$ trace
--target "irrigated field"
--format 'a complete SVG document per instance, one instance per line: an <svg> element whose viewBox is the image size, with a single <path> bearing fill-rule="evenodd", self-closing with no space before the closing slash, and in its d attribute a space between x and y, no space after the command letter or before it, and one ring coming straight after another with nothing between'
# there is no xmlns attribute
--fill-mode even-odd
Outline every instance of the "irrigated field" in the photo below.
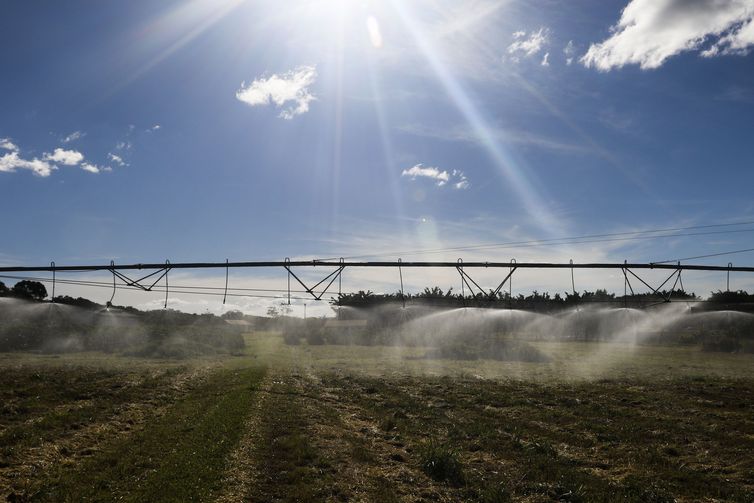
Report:
<svg viewBox="0 0 754 503"><path fill-rule="evenodd" d="M248 333L246 356L176 362L119 358L92 354L57 357L15 354L0 355L0 497L12 501L593 501L754 501L754 356L702 352L694 349L576 343L533 343L552 359L546 363L432 360L415 358L424 352L375 347L284 345L279 333Z"/></svg>

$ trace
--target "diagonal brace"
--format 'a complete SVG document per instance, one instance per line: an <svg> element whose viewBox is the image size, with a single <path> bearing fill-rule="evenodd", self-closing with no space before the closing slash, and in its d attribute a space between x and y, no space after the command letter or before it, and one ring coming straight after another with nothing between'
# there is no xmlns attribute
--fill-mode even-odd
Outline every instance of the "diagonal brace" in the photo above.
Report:
<svg viewBox="0 0 754 503"><path fill-rule="evenodd" d="M489 301L493 301L503 287L511 278L517 267L513 267L505 277L501 283L495 289L491 289L487 292L467 273L463 270L463 266L459 265L456 267L463 281L471 292L472 296L476 296L475 292L471 285L472 283L479 291L479 293L486 294Z"/></svg>
<svg viewBox="0 0 754 503"><path fill-rule="evenodd" d="M330 287L340 276L345 267L343 264L330 273L324 278L310 288L293 272L290 266L286 264L283 266L288 272L305 290L309 294L316 300L321 300L324 294L328 291ZM323 290L319 294L315 291L317 288L328 280L329 281Z"/></svg>
<svg viewBox="0 0 754 503"><path fill-rule="evenodd" d="M682 269L675 269L656 289L650 285L630 269L624 267L624 274L629 273L637 279L648 288L652 291L653 294L661 296L664 300L664 302L671 302L671 296L680 279ZM670 291L666 296L659 291L675 276L676 278ZM632 294L634 293L632 288Z"/></svg>
<svg viewBox="0 0 754 503"><path fill-rule="evenodd" d="M118 277L127 286L136 287L144 291L151 291L161 279L167 275L171 267L164 267L153 272L141 278L134 280L125 275L114 268L110 268L110 271L113 275ZM154 282L147 286L141 283L143 281L158 274L160 274Z"/></svg>

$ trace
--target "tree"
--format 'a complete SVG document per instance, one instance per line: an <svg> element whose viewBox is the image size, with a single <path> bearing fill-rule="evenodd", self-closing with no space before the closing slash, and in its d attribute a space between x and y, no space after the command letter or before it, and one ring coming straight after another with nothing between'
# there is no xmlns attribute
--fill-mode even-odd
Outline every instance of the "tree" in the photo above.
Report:
<svg viewBox="0 0 754 503"><path fill-rule="evenodd" d="M271 318L276 318L280 316L280 312L278 310L275 306L270 306L267 310L267 316Z"/></svg>
<svg viewBox="0 0 754 503"><path fill-rule="evenodd" d="M242 320L244 317L244 313L238 310L232 310L223 314L221 317L226 320Z"/></svg>
<svg viewBox="0 0 754 503"><path fill-rule="evenodd" d="M12 292L15 296L39 301L43 300L48 295L45 286L41 283L33 281L23 280L24 281L17 282L12 289Z"/></svg>
<svg viewBox="0 0 754 503"><path fill-rule="evenodd" d="M10 291L2 281L0 281L0 296L6 296L8 295Z"/></svg>

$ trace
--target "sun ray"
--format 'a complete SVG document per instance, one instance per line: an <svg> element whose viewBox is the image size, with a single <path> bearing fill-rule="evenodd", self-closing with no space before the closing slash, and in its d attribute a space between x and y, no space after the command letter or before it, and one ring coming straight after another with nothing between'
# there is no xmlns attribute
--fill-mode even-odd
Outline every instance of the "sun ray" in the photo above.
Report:
<svg viewBox="0 0 754 503"><path fill-rule="evenodd" d="M495 138L491 128L482 114L473 103L468 93L443 62L404 4L396 0L391 0L391 4L397 13L399 18L414 39L420 51L459 111L472 129L506 181L512 188L527 212L547 235L554 235L557 229L563 229L560 223L547 209L547 205L521 169Z"/></svg>

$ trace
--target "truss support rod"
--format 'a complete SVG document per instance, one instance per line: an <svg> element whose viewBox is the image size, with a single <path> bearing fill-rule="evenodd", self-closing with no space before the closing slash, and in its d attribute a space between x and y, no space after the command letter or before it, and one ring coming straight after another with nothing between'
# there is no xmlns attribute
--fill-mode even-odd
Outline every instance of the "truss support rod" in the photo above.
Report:
<svg viewBox="0 0 754 503"><path fill-rule="evenodd" d="M659 290L674 276L681 273L680 269L674 271L656 288L653 287L629 269L626 271L632 275L651 290L653 294L662 296L665 302L670 302L670 297L672 293L667 295L663 295Z"/></svg>
<svg viewBox="0 0 754 503"><path fill-rule="evenodd" d="M516 271L517 267L513 267L502 281L495 290L490 292L489 297L490 300L494 300L495 298L506 283L510 279L511 279L514 272Z"/></svg>
<svg viewBox="0 0 754 503"><path fill-rule="evenodd" d="M286 264L284 267L289 273L289 281L291 276L304 288L306 292L316 300L321 300L322 296L326 293L335 280L338 279L345 267L341 265L337 269L326 276L326 277L310 288L292 271L290 266ZM330 281L321 293L317 294L314 290L330 278ZM290 286L289 291L290 293Z"/></svg>
<svg viewBox="0 0 754 503"><path fill-rule="evenodd" d="M470 291L473 298L476 294L469 281L479 289L480 293L484 293L484 289L480 286L478 284L473 278L463 271L463 265L456 267L462 279L466 284Z"/></svg>

